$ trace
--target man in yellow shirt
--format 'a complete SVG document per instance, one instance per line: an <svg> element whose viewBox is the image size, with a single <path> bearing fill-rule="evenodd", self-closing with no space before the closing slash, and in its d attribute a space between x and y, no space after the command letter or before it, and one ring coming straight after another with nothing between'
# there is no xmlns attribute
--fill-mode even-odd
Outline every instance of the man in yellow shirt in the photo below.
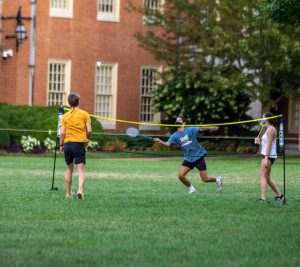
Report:
<svg viewBox="0 0 300 267"><path fill-rule="evenodd" d="M70 93L68 97L68 102L71 108L71 110L64 114L61 121L60 142L60 151L64 152L65 160L67 167L65 176L66 190L66 198L71 198L71 187L73 170L74 162L77 166L79 179L77 195L78 199L83 199L83 190L85 179L84 167L86 162L85 155L85 145L89 142L89 138L92 132L91 125L91 120L89 114L85 111L78 108L79 104L80 96L76 93Z"/></svg>

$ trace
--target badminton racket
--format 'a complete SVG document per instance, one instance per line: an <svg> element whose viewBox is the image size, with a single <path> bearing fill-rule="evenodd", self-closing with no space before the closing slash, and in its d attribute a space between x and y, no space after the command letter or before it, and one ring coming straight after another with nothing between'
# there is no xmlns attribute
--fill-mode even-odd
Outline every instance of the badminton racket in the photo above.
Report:
<svg viewBox="0 0 300 267"><path fill-rule="evenodd" d="M137 137L141 137L151 140L153 140L153 138L149 136L147 136L140 134L139 129L133 127L129 127L125 129L125 133L130 137L134 138Z"/></svg>

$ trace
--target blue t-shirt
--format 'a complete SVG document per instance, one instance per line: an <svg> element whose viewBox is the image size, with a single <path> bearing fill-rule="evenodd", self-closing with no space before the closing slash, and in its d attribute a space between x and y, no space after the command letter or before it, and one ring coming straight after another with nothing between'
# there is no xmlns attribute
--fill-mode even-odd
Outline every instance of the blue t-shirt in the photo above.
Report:
<svg viewBox="0 0 300 267"><path fill-rule="evenodd" d="M199 127L187 127L186 129L185 127L183 132L177 131L169 137L168 142L173 145L180 145L182 150L183 150L184 155L184 159L190 162L193 162L206 155L206 151L198 142L196 138L197 137L197 133L200 131Z"/></svg>

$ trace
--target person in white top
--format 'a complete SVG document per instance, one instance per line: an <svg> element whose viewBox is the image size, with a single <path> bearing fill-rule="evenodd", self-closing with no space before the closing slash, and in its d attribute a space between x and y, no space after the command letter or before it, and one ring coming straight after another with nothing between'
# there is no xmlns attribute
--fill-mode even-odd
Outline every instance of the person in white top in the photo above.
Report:
<svg viewBox="0 0 300 267"><path fill-rule="evenodd" d="M273 119L268 119L261 121L265 127L265 131L260 141L259 137L255 139L255 144L261 144L261 152L262 158L260 170L261 197L258 201L266 201L267 197L267 186L269 185L276 195L274 200L283 200L284 196L279 189L273 180L270 178L271 168L274 162L277 157L276 141L277 137L277 131L275 126L276 124L276 118ZM263 116L264 118L273 117L274 115L270 112L266 112Z"/></svg>

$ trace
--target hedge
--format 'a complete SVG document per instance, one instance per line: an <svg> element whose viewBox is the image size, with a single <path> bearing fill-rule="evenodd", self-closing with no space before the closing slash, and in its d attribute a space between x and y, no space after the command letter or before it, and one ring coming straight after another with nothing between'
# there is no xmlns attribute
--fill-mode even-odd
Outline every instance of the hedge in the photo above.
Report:
<svg viewBox="0 0 300 267"><path fill-rule="evenodd" d="M56 132L58 120L58 114L59 106L15 106L4 103L0 103L0 112L1 116L0 123L0 129L17 129L15 130L0 130L0 148L6 147L10 143L15 144L19 144L21 139L22 135L30 135L36 138L41 141L45 140L48 137L55 141L56 137ZM92 126L93 132L103 132L102 126L96 119L92 117ZM93 135L91 139L95 141L101 142L103 138L101 135ZM41 130L47 132L37 132Z"/></svg>

